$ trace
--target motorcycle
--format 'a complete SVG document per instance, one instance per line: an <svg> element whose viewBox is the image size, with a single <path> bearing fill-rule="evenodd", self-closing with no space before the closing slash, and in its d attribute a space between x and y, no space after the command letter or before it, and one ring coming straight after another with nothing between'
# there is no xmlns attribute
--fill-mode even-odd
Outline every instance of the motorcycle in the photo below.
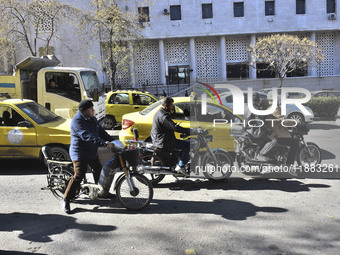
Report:
<svg viewBox="0 0 340 255"><path fill-rule="evenodd" d="M129 148L141 148L143 153L142 166L139 168L141 173L149 175L152 184L156 184L163 180L166 175L172 175L175 177L183 177L204 178L216 180L224 179L230 177L232 171L217 171L217 169L230 169L233 164L233 160L226 150L219 148L211 148L209 143L213 141L213 136L209 134L208 130L200 128L195 129L195 136L189 136L190 146L189 161L186 167L186 174L180 173L175 171L176 164L180 161L181 150L171 151L161 151L153 147L152 143L143 142L138 140L138 131L133 128L134 140L125 140ZM187 138L187 135L181 134L181 138L183 139Z"/></svg>
<svg viewBox="0 0 340 255"><path fill-rule="evenodd" d="M140 163L140 153L139 149L125 149L123 144L119 141L113 141L115 146L112 150L117 157L119 167L123 172L117 179L114 187L118 201L126 208L129 210L141 210L147 207L150 203L153 197L153 187L150 181L144 176L139 174L137 170ZM47 164L48 170L47 178L48 186L41 189L50 190L55 197L60 200L64 197L64 193L70 180L73 176L73 162L62 161L54 158L50 147L45 146L41 149ZM103 187L109 183L110 187L113 177L110 181L110 175L105 173L107 169L103 168L99 179L98 184L90 183L84 178L77 193L76 197L83 195L90 197L90 199L96 199L98 195L103 189Z"/></svg>
<svg viewBox="0 0 340 255"><path fill-rule="evenodd" d="M235 166L238 170L246 167L255 169L260 172L262 171L264 167L277 167L284 166L286 163L290 147L288 146L281 145L277 143L266 156L271 160L265 162L257 160L257 156L267 141L261 137L257 137L251 132L247 131L245 127L236 125L231 128L231 136L234 137L235 154ZM299 141L299 148L296 156L296 160L299 166L304 167L309 167L313 165L317 165L321 163L321 150L314 142L305 142L304 135L308 135L309 129L304 123L290 129L291 136Z"/></svg>

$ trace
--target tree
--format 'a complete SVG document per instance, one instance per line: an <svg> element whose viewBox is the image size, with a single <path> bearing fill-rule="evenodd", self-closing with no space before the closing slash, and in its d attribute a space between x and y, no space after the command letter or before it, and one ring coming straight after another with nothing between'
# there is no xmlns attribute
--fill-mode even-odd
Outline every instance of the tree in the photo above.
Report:
<svg viewBox="0 0 340 255"><path fill-rule="evenodd" d="M142 36L140 32L140 28L136 18L136 13L127 11L120 8L115 0L93 0L92 5L95 9L95 10L85 15L81 27L82 32L86 30L93 35L90 36L97 41L97 39L99 34L102 50L105 52L107 57L104 57L102 65L107 66L107 73L110 78L111 86L112 90L116 89L116 84L115 80L117 71L119 68L122 70L126 69L133 56L133 52L142 44Z"/></svg>
<svg viewBox="0 0 340 255"><path fill-rule="evenodd" d="M324 57L322 53L322 49L317 46L318 45L307 38L299 38L298 36L282 34L284 35L277 34L275 35L267 36L259 39L255 44L250 45L248 50L252 55L251 65L254 66L259 62L269 64L265 70L270 70L275 72L280 81L279 88L282 87L283 80L287 74L299 69L304 69L316 63L323 61Z"/></svg>
<svg viewBox="0 0 340 255"><path fill-rule="evenodd" d="M1 14L0 27L0 41L5 40L18 48L27 49L32 56L37 56L37 47L42 44L47 54L49 54L50 44L53 37L57 37L57 33L55 27L73 20L77 11L74 7L61 3L56 0L51 0L47 1L43 0L31 0L27 5L27 1L17 0L0 0L0 10Z"/></svg>

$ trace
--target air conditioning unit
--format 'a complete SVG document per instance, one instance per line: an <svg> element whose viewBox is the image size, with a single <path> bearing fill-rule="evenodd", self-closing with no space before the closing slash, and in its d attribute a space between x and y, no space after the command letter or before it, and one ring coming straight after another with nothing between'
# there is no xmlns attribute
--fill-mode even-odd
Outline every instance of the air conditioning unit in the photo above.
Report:
<svg viewBox="0 0 340 255"><path fill-rule="evenodd" d="M163 12L163 14L169 14L169 10L168 9L164 9Z"/></svg>
<svg viewBox="0 0 340 255"><path fill-rule="evenodd" d="M328 20L336 20L336 13L330 13L328 16Z"/></svg>

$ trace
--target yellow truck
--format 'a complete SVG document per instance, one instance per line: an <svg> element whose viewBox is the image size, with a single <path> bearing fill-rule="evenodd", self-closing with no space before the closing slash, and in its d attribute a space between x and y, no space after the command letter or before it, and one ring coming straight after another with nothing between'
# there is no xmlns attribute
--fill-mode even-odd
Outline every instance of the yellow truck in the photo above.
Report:
<svg viewBox="0 0 340 255"><path fill-rule="evenodd" d="M0 95L16 99L30 99L35 101L56 114L65 118L71 118L77 113L79 102L84 99L92 99L94 104L97 120L102 121L105 117L105 102L104 87L100 84L95 70L90 68L68 67L59 67L60 61L56 59L44 57L45 58L28 57L16 65L13 75L0 75Z"/></svg>

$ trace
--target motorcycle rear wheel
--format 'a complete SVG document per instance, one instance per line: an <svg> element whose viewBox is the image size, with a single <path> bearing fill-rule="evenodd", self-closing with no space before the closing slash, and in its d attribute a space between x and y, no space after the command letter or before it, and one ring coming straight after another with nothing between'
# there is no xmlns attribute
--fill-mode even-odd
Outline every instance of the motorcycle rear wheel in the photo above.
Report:
<svg viewBox="0 0 340 255"><path fill-rule="evenodd" d="M72 172L68 170L58 168L54 168L51 173L47 175L48 186L52 193L56 198L60 200L63 199L66 189L70 180L73 176Z"/></svg>
<svg viewBox="0 0 340 255"><path fill-rule="evenodd" d="M143 155L143 159L142 160L144 165L147 166L152 166L150 165L157 166L163 166L164 164L163 160L158 156L153 156L154 155L150 153L148 154ZM163 174L144 174L144 176L146 176L153 185L155 185L162 181L164 179L165 175ZM151 158L154 157L155 157L155 160L153 164L151 164Z"/></svg>
<svg viewBox="0 0 340 255"><path fill-rule="evenodd" d="M143 175L136 173L131 173L130 177L134 185L134 190L130 191L126 176L124 176L118 181L116 191L117 198L122 205L129 210L135 211L142 210L147 207L150 203L153 197L153 188L151 182Z"/></svg>
<svg viewBox="0 0 340 255"><path fill-rule="evenodd" d="M298 152L297 155L297 162L299 166L310 166L320 164L322 159L321 156L321 151L317 144L311 142L307 142L307 146L301 147Z"/></svg>
<svg viewBox="0 0 340 255"><path fill-rule="evenodd" d="M233 160L231 156L223 151L214 151L214 154L218 162L214 162L213 158L208 156L204 159L203 160L203 167L205 167L203 173L206 178L210 180L221 180L226 179L230 177L232 173Z"/></svg>

